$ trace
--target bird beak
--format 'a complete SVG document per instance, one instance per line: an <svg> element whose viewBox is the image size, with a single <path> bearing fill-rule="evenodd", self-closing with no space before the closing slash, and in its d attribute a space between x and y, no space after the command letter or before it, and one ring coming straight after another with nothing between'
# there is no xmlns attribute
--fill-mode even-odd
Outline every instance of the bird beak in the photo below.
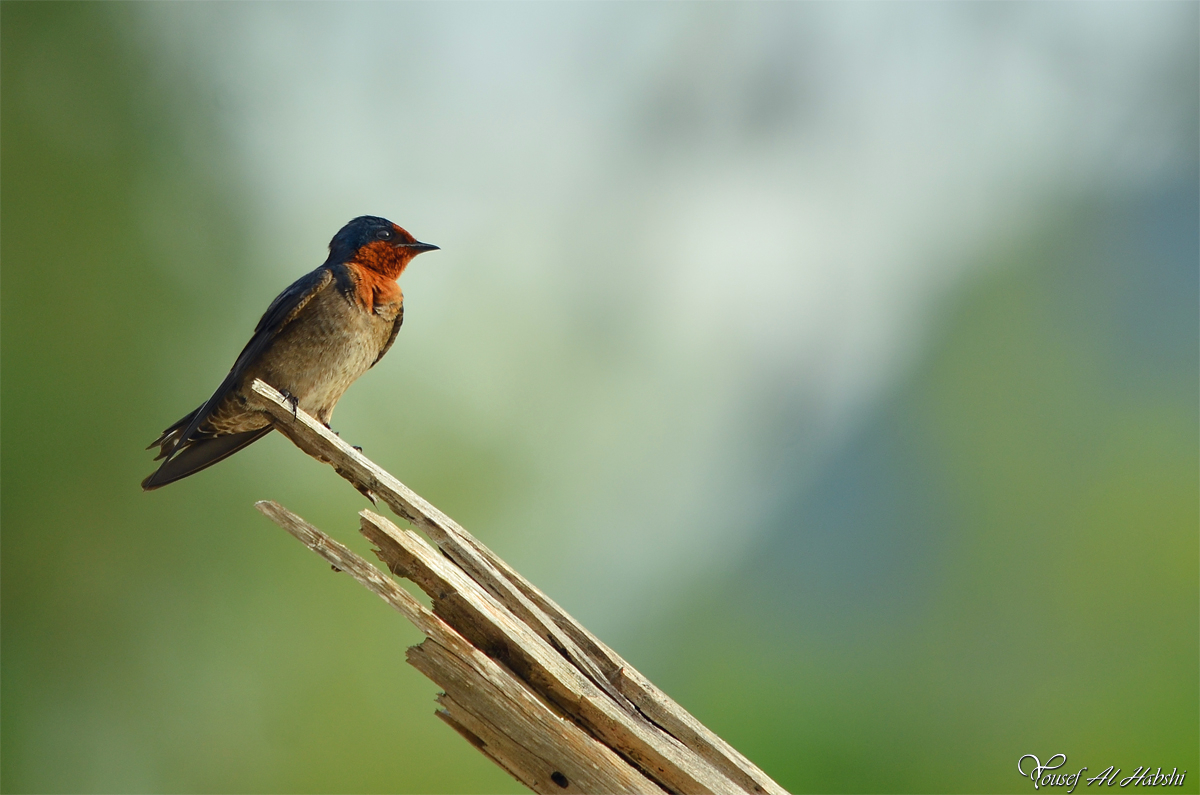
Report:
<svg viewBox="0 0 1200 795"><path fill-rule="evenodd" d="M440 247L430 244L419 242L415 242L413 243L404 243L399 246L407 249L413 253L414 255L428 251L436 250L440 250Z"/></svg>

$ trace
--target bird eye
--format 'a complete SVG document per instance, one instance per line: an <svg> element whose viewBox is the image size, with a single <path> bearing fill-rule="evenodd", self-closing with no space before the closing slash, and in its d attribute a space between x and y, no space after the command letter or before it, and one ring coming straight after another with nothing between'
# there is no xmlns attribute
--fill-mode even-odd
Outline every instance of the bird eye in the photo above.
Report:
<svg viewBox="0 0 1200 795"><path fill-rule="evenodd" d="M391 230L385 229L381 229L376 233L375 237L380 240L386 240L391 239L393 235Z"/></svg>

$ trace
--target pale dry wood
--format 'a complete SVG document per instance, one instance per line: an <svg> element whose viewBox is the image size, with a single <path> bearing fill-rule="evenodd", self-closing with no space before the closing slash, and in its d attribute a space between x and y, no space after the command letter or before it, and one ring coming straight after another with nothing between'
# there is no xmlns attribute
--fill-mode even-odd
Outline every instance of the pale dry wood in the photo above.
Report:
<svg viewBox="0 0 1200 795"><path fill-rule="evenodd" d="M515 764L502 752L498 750L501 740L489 741L467 728L465 724L469 724L483 735L487 735L487 727L474 723L459 710L452 716L447 708L435 711L436 716L454 730L499 767L507 772L519 782L523 783L527 780L536 780L536 775ZM445 700L453 701L444 692L437 697L440 704ZM553 782L555 773L551 773L551 779Z"/></svg>
<svg viewBox="0 0 1200 795"><path fill-rule="evenodd" d="M534 791L550 791L648 793L663 795L664 790L642 775L611 750L571 723L545 709L513 709L527 699L541 704L516 684L516 680L478 683L463 660L430 639L409 650L409 662L444 688L445 693L439 700L447 714L481 743L479 748Z"/></svg>
<svg viewBox="0 0 1200 795"><path fill-rule="evenodd" d="M445 707L435 714L500 767L522 783L529 782L532 790L568 793L644 792L640 789L622 790L596 783L586 766L572 777L550 765L521 746L514 743L488 723L480 720L460 706L444 692L436 700ZM664 791L655 787L653 794L664 795Z"/></svg>
<svg viewBox="0 0 1200 795"><path fill-rule="evenodd" d="M411 621L425 635L441 634L440 621L414 597L374 566L279 504L272 501L260 501L254 505L261 512L339 570L348 573Z"/></svg>
<svg viewBox="0 0 1200 795"><path fill-rule="evenodd" d="M609 748L540 702L511 672L479 650L376 567L279 504L265 500L256 504L258 509L338 569L348 573L411 621L428 639L409 651L409 662L446 691L444 705L453 705L442 718L526 786L538 793L581 792L647 793L662 795L663 790Z"/></svg>
<svg viewBox="0 0 1200 795"><path fill-rule="evenodd" d="M708 761L747 792L787 795L786 791L743 755L706 727L575 620L548 597L488 550L499 566L526 595L558 624L597 665L608 679L646 716Z"/></svg>
<svg viewBox="0 0 1200 795"><path fill-rule="evenodd" d="M252 387L265 398L277 428L308 454L331 464L337 472L369 496L377 495L399 515L423 530L464 573L538 637L577 668L583 677L562 674L538 682L539 667L528 672L546 696L561 707L564 695L580 695L577 711L568 713L601 737L620 736L624 745L615 746L670 789L684 792L731 791L779 794L786 792L748 760L680 707L545 595L460 526L302 411L295 411L280 393L259 380ZM447 616L461 615L465 609L449 595L441 600ZM594 684L602 693L586 693L585 683ZM513 659L532 660L527 651ZM478 626L467 631L480 633Z"/></svg>
<svg viewBox="0 0 1200 795"><path fill-rule="evenodd" d="M638 714L625 712L544 641L476 583L410 531L403 530L385 518L366 509L361 512L363 533L380 549L380 557L395 572L413 580L435 600L435 612L490 655L502 661L539 692L589 729L592 733L670 789L683 792L737 792L742 791L689 748Z"/></svg>
<svg viewBox="0 0 1200 795"><path fill-rule="evenodd" d="M276 427L300 448L313 457L331 464L337 472L374 501L378 496L398 514L428 534L444 553L516 615L567 657L586 676L626 711L636 715L638 709L619 692L593 659L579 649L571 634L560 627L558 622L545 614L503 571L509 568L459 525L305 412L299 411L278 391L260 380L255 380L251 388L269 401L267 407L274 417Z"/></svg>

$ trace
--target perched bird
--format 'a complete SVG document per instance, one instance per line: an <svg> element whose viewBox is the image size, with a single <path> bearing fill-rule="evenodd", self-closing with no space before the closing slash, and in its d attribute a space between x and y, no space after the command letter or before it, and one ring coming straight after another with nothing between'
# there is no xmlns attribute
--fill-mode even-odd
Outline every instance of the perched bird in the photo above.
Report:
<svg viewBox="0 0 1200 795"><path fill-rule="evenodd" d="M332 238L326 263L292 283L270 304L226 378L205 403L169 427L146 449L160 448L155 460L164 459L158 469L141 483L147 492L191 475L229 456L272 431L272 419L250 386L257 377L287 395L294 405L328 425L336 404L349 385L379 361L392 345L403 321L403 295L396 281L414 256L439 247L416 241L408 232L384 218L363 215L350 221Z"/></svg>

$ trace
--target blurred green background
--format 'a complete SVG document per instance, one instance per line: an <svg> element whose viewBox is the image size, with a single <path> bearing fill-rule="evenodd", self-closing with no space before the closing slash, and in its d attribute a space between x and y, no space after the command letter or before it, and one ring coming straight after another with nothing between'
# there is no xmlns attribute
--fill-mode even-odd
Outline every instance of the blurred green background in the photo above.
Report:
<svg viewBox="0 0 1200 795"><path fill-rule="evenodd" d="M495 549L788 790L821 792L1027 792L1017 758L1067 753L1066 769L1186 768L1186 793L1200 782L1199 117L1200 9L1196 4L635 5L3 3L0 7L0 255L2 259L2 647L0 651L0 786L6 792L514 792L522 789L433 717L435 687L402 661L417 631L257 514L253 501L274 498L357 549L358 493L275 435L196 477L148 495L137 484L153 467L144 445L210 394L276 292L322 261L329 237L355 214L382 214L441 247L405 274L407 323L393 351L343 399L333 427Z"/></svg>

